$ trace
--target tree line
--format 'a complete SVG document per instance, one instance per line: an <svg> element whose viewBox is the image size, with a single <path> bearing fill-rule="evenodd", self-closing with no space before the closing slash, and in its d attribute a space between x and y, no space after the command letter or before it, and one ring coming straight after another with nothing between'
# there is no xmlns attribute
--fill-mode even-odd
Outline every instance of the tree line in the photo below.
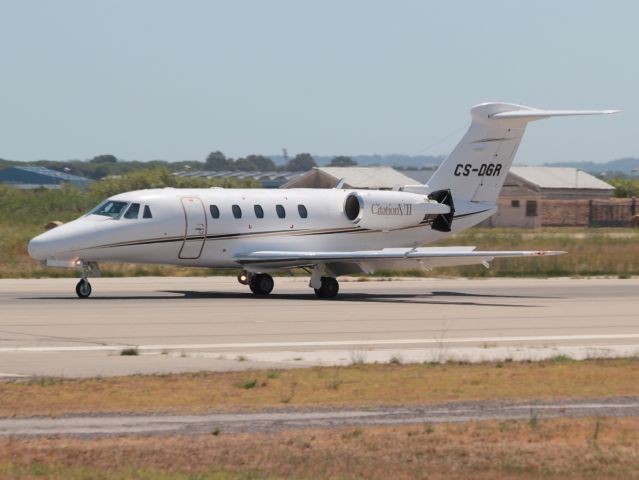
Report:
<svg viewBox="0 0 639 480"><path fill-rule="evenodd" d="M79 160L62 161L42 160L31 162L21 162L0 159L0 169L12 166L40 166L95 180L101 179L112 176L119 176L134 172L151 168L164 168L173 172L187 170L226 171L240 171L244 172L261 171L306 171L318 165L312 155L308 153L301 153L290 159L283 165L276 165L272 159L263 155L255 154L235 159L228 157L220 151L214 151L209 154L203 162L198 160L171 162L160 160L154 160L145 162L122 160L111 154L98 155L87 161ZM348 156L336 156L330 161L329 166L354 166L358 163Z"/></svg>
<svg viewBox="0 0 639 480"><path fill-rule="evenodd" d="M290 159L283 165L277 166L273 160L262 155L250 155L236 159L228 158L220 151L210 152L205 162L205 169L213 171L306 171L317 166L315 160L311 154L307 153L301 153ZM332 159L328 166L354 166L358 163L351 158L346 156L337 156Z"/></svg>

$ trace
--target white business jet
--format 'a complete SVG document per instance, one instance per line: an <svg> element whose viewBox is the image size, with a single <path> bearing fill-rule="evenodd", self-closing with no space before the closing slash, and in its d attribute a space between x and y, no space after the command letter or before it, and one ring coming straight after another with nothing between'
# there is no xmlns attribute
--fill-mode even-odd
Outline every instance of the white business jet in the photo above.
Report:
<svg viewBox="0 0 639 480"><path fill-rule="evenodd" d="M553 116L607 114L617 111L542 110L513 104L485 103L471 109L472 122L465 136L425 185L408 185L393 191L336 189L149 189L118 194L108 199L80 218L39 235L30 241L28 249L31 256L49 266L76 268L83 273L75 291L80 298L89 297L92 291L88 276L99 276L99 262L122 262L241 269L238 280L257 295L268 295L275 285L269 273L295 268L306 269L310 274L309 285L320 298L333 298L338 294L338 275L358 273L372 273L380 269L408 269L479 264L486 265L496 257L535 257L564 253L551 251L477 251L472 247L420 247L426 243L437 241L480 223L496 212L496 202L528 122Z"/></svg>

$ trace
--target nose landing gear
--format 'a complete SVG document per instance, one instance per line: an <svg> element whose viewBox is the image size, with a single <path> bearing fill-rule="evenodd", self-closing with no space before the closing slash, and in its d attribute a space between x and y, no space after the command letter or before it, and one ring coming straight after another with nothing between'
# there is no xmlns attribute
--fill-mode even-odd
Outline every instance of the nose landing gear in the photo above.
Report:
<svg viewBox="0 0 639 480"><path fill-rule="evenodd" d="M83 299L87 298L91 295L92 291L92 287L88 280L90 274L94 275L95 277L99 277L101 274L98 264L95 262L91 262L85 263L80 261L80 266L82 270L82 276L81 280L77 284L75 290L78 297Z"/></svg>
<svg viewBox="0 0 639 480"><path fill-rule="evenodd" d="M88 279L84 278L83 278L77 283L76 288L76 293L79 298L88 298L92 292L92 288L90 283L89 283Z"/></svg>

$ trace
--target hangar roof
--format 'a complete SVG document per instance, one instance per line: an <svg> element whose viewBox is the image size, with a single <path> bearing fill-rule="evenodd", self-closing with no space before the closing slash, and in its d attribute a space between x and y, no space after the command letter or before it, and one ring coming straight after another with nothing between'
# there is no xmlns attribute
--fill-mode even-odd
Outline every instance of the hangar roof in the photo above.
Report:
<svg viewBox="0 0 639 480"><path fill-rule="evenodd" d="M413 185L417 182L412 178L403 174L391 167L387 166L379 167L315 167L301 176L290 181L283 186L283 188L308 187L333 188L342 178L344 181L344 186L350 188L375 189L391 189L397 186ZM321 177L326 181L319 185L315 177Z"/></svg>
<svg viewBox="0 0 639 480"><path fill-rule="evenodd" d="M69 183L81 186L85 186L91 181L86 178L38 166L14 166L0 170L0 182L21 185L58 185L62 183Z"/></svg>
<svg viewBox="0 0 639 480"><path fill-rule="evenodd" d="M510 174L522 180L539 188L578 189L587 189L614 190L613 186L597 178L592 175L575 168L534 166L511 166Z"/></svg>

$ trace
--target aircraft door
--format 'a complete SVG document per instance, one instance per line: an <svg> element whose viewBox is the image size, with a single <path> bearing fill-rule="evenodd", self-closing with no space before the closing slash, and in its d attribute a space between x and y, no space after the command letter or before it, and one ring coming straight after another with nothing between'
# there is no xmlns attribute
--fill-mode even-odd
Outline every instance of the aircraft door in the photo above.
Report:
<svg viewBox="0 0 639 480"><path fill-rule="evenodd" d="M185 235L182 247L178 255L179 259L196 259L200 257L206 239L207 223L205 208L201 200L196 197L182 197L180 200L182 205L185 217Z"/></svg>

